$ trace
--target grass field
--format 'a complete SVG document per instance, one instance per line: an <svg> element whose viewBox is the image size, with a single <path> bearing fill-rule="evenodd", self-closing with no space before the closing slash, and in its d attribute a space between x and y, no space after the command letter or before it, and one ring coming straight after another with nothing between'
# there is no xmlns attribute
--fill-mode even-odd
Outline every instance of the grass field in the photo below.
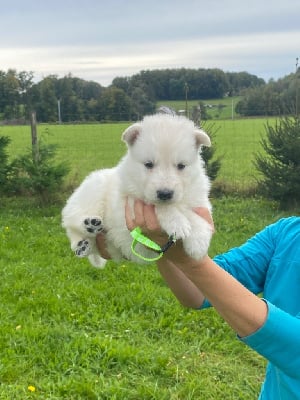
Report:
<svg viewBox="0 0 300 400"><path fill-rule="evenodd" d="M235 97L225 97L221 99L201 100L205 107L207 114L210 118L215 120L222 119L231 119L239 117L235 110L235 106L241 98L237 96ZM164 101L158 102L158 106L166 105L172 108L178 112L180 110L186 110L186 104L187 106L189 115L191 113L194 107L199 105L199 100L188 100L187 105L185 100L181 101Z"/></svg>
<svg viewBox="0 0 300 400"><path fill-rule="evenodd" d="M159 400L214 399L256 399L264 373L265 361L238 341L233 333L212 309L200 312L183 309L175 300L163 282L154 266L144 267L129 263L109 263L104 270L93 269L86 260L76 259L69 249L69 245L60 225L60 207L41 208L27 201L2 199L0 211L0 233L1 237L0 262L2 277L0 284L1 301L0 306L1 325L0 336L0 400L52 399L120 399L124 400L155 399ZM212 255L240 243L265 225L281 216L273 204L259 200L242 200L232 199L214 200L214 214L217 230L210 250Z"/></svg>
<svg viewBox="0 0 300 400"><path fill-rule="evenodd" d="M70 181L77 183L90 171L97 168L110 167L116 163L125 152L126 146L120 139L123 131L129 124L119 124L74 125L39 125L39 134L44 141L57 143L59 147L57 152L59 160L64 160L68 162L71 168ZM231 120L209 121L204 124L204 129L215 131L213 143L216 149L216 157L222 156L222 164L218 180L227 183L243 187L254 183L257 173L253 168L253 159L256 152L261 151L260 140L265 131L266 119L241 119L239 120ZM30 126L22 126L12 127L0 127L0 135L5 135L10 137L12 141L9 147L9 153L12 158L17 154L21 154L31 145Z"/></svg>
<svg viewBox="0 0 300 400"><path fill-rule="evenodd" d="M144 267L131 263L109 263L104 270L93 269L86 260L76 259L70 251L68 241L60 225L60 212L62 205L41 207L31 199L4 199L0 200L0 265L2 276L0 287L1 298L0 307L0 400L112 400L252 400L257 398L264 373L265 361L237 340L235 335L212 309L201 312L183 309L176 301L162 280L154 265ZM72 168L69 180L75 182L92 169L113 165L125 151L125 145L120 142L120 134L126 125L110 125L68 126L44 126L39 128L40 133L49 130L45 140L60 144L58 158L69 162ZM211 256L240 244L257 231L283 215L273 203L256 198L242 199L231 197L213 200L216 230L210 250ZM243 179L241 170L251 163L253 149L258 148L259 132L263 127L264 120L222 121L216 136L217 151L224 154L221 179ZM13 139L9 149L11 157L24 152L24 147L30 147L30 132L28 127L1 127L0 135L8 135Z"/></svg>

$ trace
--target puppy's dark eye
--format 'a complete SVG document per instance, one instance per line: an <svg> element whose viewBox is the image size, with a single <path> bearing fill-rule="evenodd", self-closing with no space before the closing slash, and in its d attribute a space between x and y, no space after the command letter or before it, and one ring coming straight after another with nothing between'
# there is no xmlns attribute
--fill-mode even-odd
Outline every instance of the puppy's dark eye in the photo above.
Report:
<svg viewBox="0 0 300 400"><path fill-rule="evenodd" d="M147 169L152 169L154 167L154 163L150 161L149 161L145 163L144 164Z"/></svg>
<svg viewBox="0 0 300 400"><path fill-rule="evenodd" d="M179 170L183 170L186 166L186 165L182 163L178 163L180 164L177 164L177 169Z"/></svg>

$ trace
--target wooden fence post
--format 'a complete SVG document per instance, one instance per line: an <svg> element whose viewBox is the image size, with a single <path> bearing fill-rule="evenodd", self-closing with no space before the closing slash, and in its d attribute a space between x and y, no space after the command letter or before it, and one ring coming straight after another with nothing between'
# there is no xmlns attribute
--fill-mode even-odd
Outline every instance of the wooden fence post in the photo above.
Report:
<svg viewBox="0 0 300 400"><path fill-rule="evenodd" d="M31 114L31 120L30 118L31 124L31 129L32 147L32 152L33 158L35 162L38 162L39 158L38 138L37 135L37 128L36 113L34 110Z"/></svg>

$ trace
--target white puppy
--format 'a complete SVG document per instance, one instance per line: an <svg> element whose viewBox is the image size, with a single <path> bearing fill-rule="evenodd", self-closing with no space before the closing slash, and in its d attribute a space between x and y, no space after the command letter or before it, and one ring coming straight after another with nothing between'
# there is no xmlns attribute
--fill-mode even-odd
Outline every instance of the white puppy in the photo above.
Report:
<svg viewBox="0 0 300 400"><path fill-rule="evenodd" d="M177 239L182 239L186 252L198 260L207 253L212 233L210 225L203 219L194 213L193 208L201 206L211 209L209 198L209 180L205 172L203 161L200 156L201 146L210 146L210 139L204 131L196 128L193 122L184 117L164 114L158 114L145 117L142 121L132 125L124 131L122 138L127 144L128 152L115 168L93 171L75 191L68 200L62 212L62 224L66 231L71 243L71 247L78 257L88 257L92 265L103 268L105 261L98 253L95 239L97 234L103 230L106 234L107 249L114 260L126 259L141 262L131 251L132 238L126 226L124 212L125 199L140 199L149 204L154 204L158 219L163 230L169 235L175 235ZM146 257L152 257L154 252L138 244L137 251Z"/></svg>

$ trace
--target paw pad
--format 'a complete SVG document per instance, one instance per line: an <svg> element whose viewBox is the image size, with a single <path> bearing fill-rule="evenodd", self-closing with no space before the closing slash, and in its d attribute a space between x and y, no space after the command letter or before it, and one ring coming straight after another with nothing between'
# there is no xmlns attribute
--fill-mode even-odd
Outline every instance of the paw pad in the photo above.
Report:
<svg viewBox="0 0 300 400"><path fill-rule="evenodd" d="M102 221L98 218L86 218L84 221L84 226L87 232L96 234L100 233L103 229L102 225Z"/></svg>
<svg viewBox="0 0 300 400"><path fill-rule="evenodd" d="M86 257L90 252L90 245L88 240L84 240L79 241L75 250L75 255L79 257Z"/></svg>

